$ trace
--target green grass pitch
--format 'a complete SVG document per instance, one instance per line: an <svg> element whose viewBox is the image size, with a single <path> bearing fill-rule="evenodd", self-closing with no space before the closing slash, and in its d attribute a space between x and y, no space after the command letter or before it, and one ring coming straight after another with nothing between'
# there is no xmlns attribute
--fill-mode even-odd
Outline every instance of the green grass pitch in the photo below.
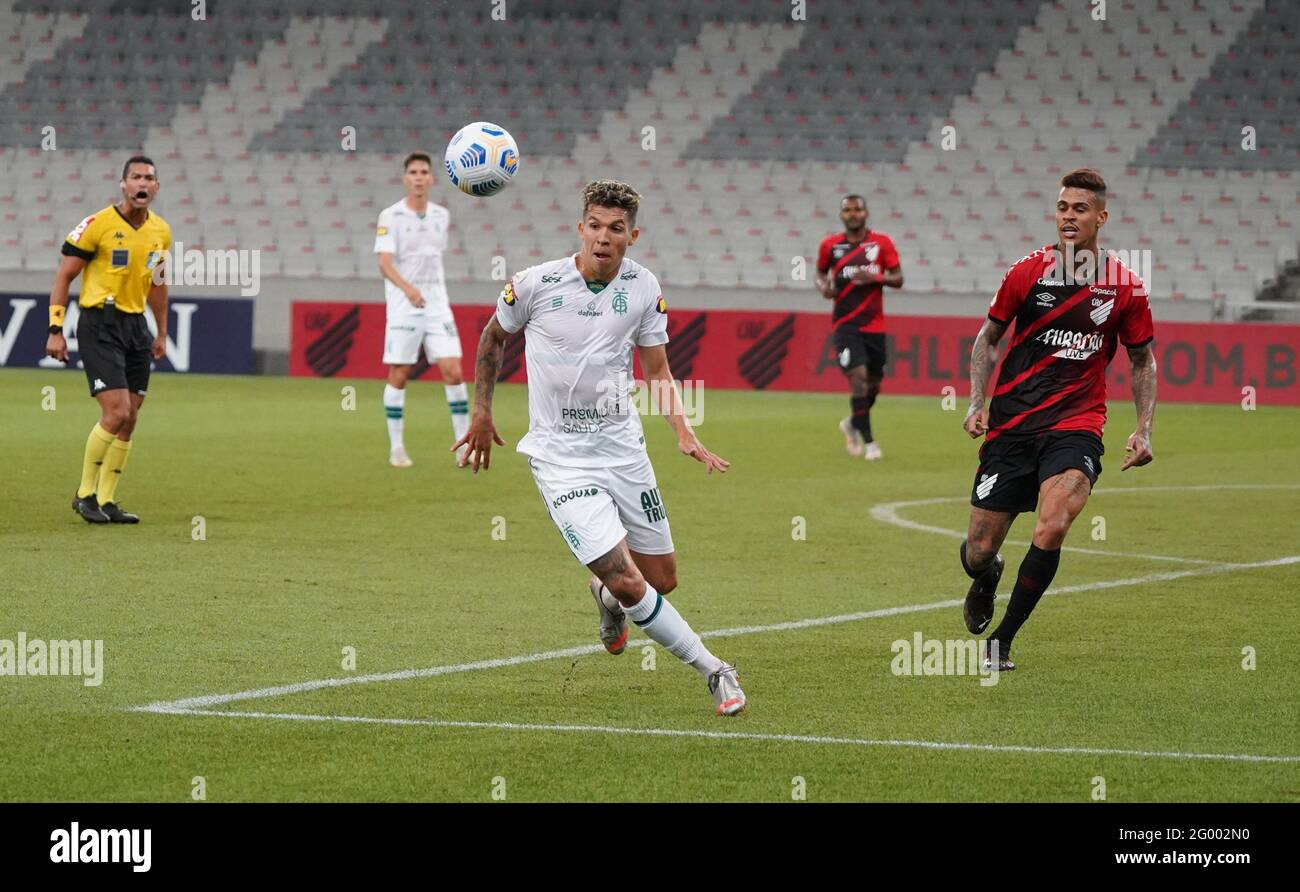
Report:
<svg viewBox="0 0 1300 892"><path fill-rule="evenodd" d="M89 528L68 507L94 411L79 372L6 370L0 376L6 466L0 545L4 573L0 639L103 639L104 683L90 688L74 677L0 677L0 800L187 800L200 776L209 800L458 800L603 800L791 800L800 782L808 800L1090 800L1103 777L1107 800L1300 801L1299 564L1247 566L1299 554L1296 449L1296 409L1161 405L1156 416L1154 465L1119 473L1133 407L1112 403L1104 476L1066 545L1120 554L1065 552L1054 587L1016 641L1017 671L988 686L971 676L897 676L891 670L894 640L967 638L959 607L918 609L965 594L955 537L885 522L872 508L900 501L948 499L896 508L897 518L946 530L964 530L976 448L936 398L881 397L873 422L887 458L875 465L847 458L836 425L848 403L844 396L707 391L701 439L734 465L713 478L681 455L661 418L643 420L679 552L679 587L670 598L701 632L918 606L911 612L710 638L711 649L739 666L751 709L737 720L716 718L701 679L661 650L578 654L466 670L462 664L596 645L596 617L585 579L549 520L515 444L527 427L524 387L498 387L496 421L508 443L485 475L456 470L447 452L451 432L440 385L413 382L407 404L407 444L417 466L401 472L388 467L380 382L156 375L118 498L145 519L139 527ZM217 702L212 710L314 719L131 712L142 704L440 666L463 670ZM998 617L1026 546L1009 544ZM1025 541L1033 518L1023 517L1010 538ZM356 648L356 670L344 669L344 648ZM348 385L356 386L356 410L343 407ZM193 539L194 518L202 517L207 539Z"/></svg>

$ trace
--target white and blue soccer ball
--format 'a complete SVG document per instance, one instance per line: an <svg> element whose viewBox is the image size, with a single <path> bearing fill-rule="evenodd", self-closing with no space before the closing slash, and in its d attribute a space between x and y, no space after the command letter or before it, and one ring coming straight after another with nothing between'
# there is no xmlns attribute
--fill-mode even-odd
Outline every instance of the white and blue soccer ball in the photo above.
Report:
<svg viewBox="0 0 1300 892"><path fill-rule="evenodd" d="M475 122L462 127L450 140L445 155L445 169L452 184L467 194L482 197L495 195L509 185L519 168L519 153L515 140L504 128L490 122Z"/></svg>

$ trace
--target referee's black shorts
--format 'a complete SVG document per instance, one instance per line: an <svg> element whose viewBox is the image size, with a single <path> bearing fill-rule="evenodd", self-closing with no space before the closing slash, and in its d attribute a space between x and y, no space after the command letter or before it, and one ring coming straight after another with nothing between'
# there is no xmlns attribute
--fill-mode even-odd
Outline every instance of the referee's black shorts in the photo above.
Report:
<svg viewBox="0 0 1300 892"><path fill-rule="evenodd" d="M147 393L152 361L151 351L153 342L143 313L127 313L108 306L81 309L77 329L78 348L92 397L108 390L126 388L132 393L143 396Z"/></svg>

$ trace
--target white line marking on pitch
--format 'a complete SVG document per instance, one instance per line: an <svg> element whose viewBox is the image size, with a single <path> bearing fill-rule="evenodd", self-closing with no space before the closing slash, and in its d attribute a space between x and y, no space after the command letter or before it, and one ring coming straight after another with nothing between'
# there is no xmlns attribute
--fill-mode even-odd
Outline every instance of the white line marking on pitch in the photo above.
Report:
<svg viewBox="0 0 1300 892"><path fill-rule="evenodd" d="M1300 763L1300 755L1274 755L1215 753L1193 753L1084 747L1049 747L895 739L876 739L747 732L719 732L696 730L619 727L615 726L461 721L353 716L187 709L176 712L184 715L286 720L290 721L373 724L394 726L544 732L592 733L618 735L689 738L870 747L892 747L936 750L1028 754L1108 756L1188 760L1270 763Z"/></svg>
<svg viewBox="0 0 1300 892"><path fill-rule="evenodd" d="M604 650L600 644L594 644L509 657L458 664L345 677L328 678L230 693L199 696L130 707L130 711L157 713L181 713L234 702L303 693L332 687L416 679L479 670L500 668L596 653ZM912 605L762 625L720 629L701 633L701 638L718 638L803 629L954 607L964 603L960 598ZM1052 588L1047 594L1056 595L1145 584L1191 577L1300 563L1300 554L1271 560L1242 564L1226 564L1177 570L1123 579L1099 581ZM628 642L630 648L653 643L645 638Z"/></svg>
<svg viewBox="0 0 1300 892"><path fill-rule="evenodd" d="M959 496L900 501L881 504L871 507L871 515L876 520L903 528L963 540L966 533L906 519L898 514L899 509L969 501L967 496ZM1093 495L1104 495L1174 491L1259 490L1293 489L1300 488L1300 484L1213 484L1207 485L1138 487L1096 489ZM1213 566L1244 567L1249 565L1210 560L1161 555L1132 553L1072 546L1062 546L1063 551L1103 556L1133 558ZM1029 546L1027 540L1006 540L1005 545Z"/></svg>

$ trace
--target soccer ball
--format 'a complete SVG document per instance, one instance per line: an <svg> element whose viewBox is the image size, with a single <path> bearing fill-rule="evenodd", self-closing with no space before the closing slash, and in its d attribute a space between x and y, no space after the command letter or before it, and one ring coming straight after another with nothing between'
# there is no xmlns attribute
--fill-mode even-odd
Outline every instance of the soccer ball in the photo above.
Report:
<svg viewBox="0 0 1300 892"><path fill-rule="evenodd" d="M503 190L511 181L519 166L519 155L515 139L503 128L490 122L475 122L462 127L450 140L445 155L445 168L451 183L467 194L483 197L491 196Z"/></svg>

